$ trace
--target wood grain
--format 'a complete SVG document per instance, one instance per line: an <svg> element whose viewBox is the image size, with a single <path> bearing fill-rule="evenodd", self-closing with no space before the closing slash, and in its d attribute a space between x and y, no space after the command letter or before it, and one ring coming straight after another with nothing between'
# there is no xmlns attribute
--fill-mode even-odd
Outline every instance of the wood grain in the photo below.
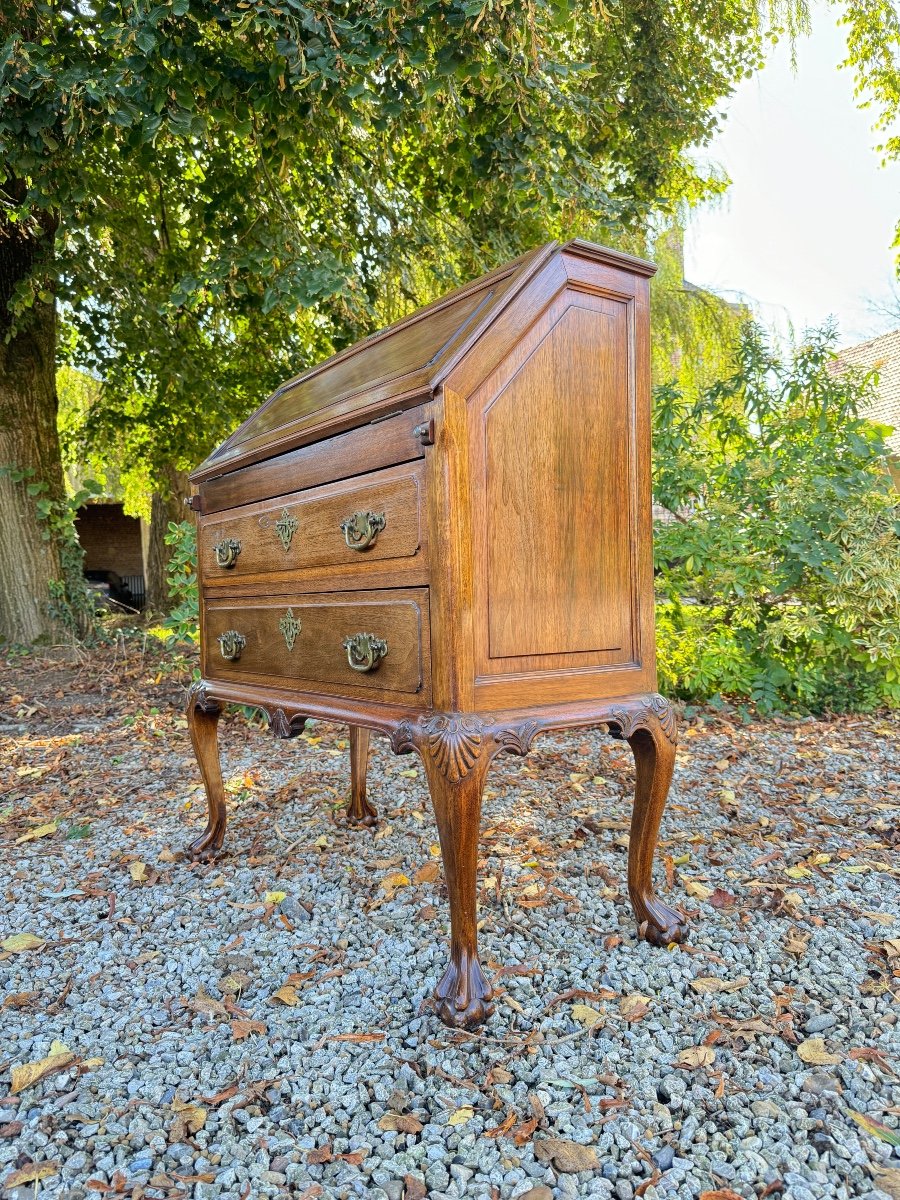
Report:
<svg viewBox="0 0 900 1200"><path fill-rule="evenodd" d="M421 554L422 465L412 464L301 492L296 492L198 519L198 555L202 582L207 585L226 587L247 577L277 575L324 567L349 566L357 568L361 577L372 564L383 566L384 560L412 557ZM356 512L368 510L383 515L386 523L371 545L361 551L348 546L340 524ZM241 548L234 566L225 569L216 564L215 545L225 539L237 539ZM285 510L298 524L286 550L277 533L276 523Z"/></svg>

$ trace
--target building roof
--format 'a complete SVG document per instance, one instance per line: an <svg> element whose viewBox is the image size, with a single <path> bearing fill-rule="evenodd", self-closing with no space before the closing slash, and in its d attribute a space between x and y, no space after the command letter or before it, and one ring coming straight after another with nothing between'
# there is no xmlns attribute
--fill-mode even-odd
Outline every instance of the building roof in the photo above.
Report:
<svg viewBox="0 0 900 1200"><path fill-rule="evenodd" d="M878 423L892 426L894 431L886 440L893 453L900 455L900 328L841 351L838 355L838 363L858 366L864 369L878 371L875 397L863 410L863 415Z"/></svg>

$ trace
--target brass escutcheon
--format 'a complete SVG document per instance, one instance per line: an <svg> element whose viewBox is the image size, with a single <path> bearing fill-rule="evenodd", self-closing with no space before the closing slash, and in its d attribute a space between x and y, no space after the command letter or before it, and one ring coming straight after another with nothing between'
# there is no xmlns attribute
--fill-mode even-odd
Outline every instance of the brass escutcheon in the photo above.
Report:
<svg viewBox="0 0 900 1200"><path fill-rule="evenodd" d="M358 511L351 516L342 521L341 526L348 547L360 551L364 550L373 544L377 538L378 533L384 529L386 524L386 518L384 513L374 513L370 511Z"/></svg>
<svg viewBox="0 0 900 1200"><path fill-rule="evenodd" d="M225 538L216 543L213 548L217 566L223 569L229 569L234 567L241 550L241 541L231 538Z"/></svg>
<svg viewBox="0 0 900 1200"><path fill-rule="evenodd" d="M298 523L295 517L289 512L287 508L284 508L279 519L275 523L275 528L285 552L289 551L293 536L298 527Z"/></svg>
<svg viewBox="0 0 900 1200"><path fill-rule="evenodd" d="M222 657L229 661L238 661L246 644L246 638L236 630L229 630L218 636Z"/></svg>
<svg viewBox="0 0 900 1200"><path fill-rule="evenodd" d="M279 622L279 628L284 638L288 651L292 651L294 646L297 635L301 630L302 626L300 620L294 616L290 607Z"/></svg>
<svg viewBox="0 0 900 1200"><path fill-rule="evenodd" d="M377 638L373 633L359 633L346 637L341 644L347 651L348 665L357 672L366 673L375 670L388 652L388 645L385 640Z"/></svg>

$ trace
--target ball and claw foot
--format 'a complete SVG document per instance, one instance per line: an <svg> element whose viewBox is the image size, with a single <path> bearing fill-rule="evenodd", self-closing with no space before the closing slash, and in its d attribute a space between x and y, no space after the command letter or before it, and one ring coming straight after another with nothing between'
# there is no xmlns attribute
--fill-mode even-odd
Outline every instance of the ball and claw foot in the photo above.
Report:
<svg viewBox="0 0 900 1200"><path fill-rule="evenodd" d="M647 914L646 918L639 924L638 935L652 945L664 947L674 943L681 944L687 940L688 926L683 914L671 908L654 896L643 906Z"/></svg>
<svg viewBox="0 0 900 1200"><path fill-rule="evenodd" d="M221 852L223 837L222 833L214 829L207 829L204 833L186 846L182 854L183 858L189 861L204 863L210 863L217 859Z"/></svg>
<svg viewBox="0 0 900 1200"><path fill-rule="evenodd" d="M347 823L354 826L373 827L378 824L378 811L364 799L361 806L350 805L347 810L345 816Z"/></svg>
<svg viewBox="0 0 900 1200"><path fill-rule="evenodd" d="M434 1006L439 1019L448 1027L460 1029L475 1029L492 1015L494 1008L492 1002L493 992L477 959L465 959L460 965L452 961L434 991Z"/></svg>

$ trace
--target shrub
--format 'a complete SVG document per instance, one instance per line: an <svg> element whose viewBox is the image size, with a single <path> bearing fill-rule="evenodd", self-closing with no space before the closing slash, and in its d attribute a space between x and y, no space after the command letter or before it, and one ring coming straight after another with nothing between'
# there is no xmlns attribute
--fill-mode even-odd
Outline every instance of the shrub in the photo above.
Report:
<svg viewBox="0 0 900 1200"><path fill-rule="evenodd" d="M832 328L812 332L786 359L772 351L759 327L749 323L741 333L735 374L688 398L674 384L656 389L654 411L654 496L676 519L657 523L655 547L659 609L661 686L682 697L704 699L718 693L750 698L763 710L864 710L900 702L900 532L896 499L886 468L884 429L861 418L858 411L874 380L855 369L836 369Z"/></svg>
<svg viewBox="0 0 900 1200"><path fill-rule="evenodd" d="M197 642L199 635L199 614L198 585L196 569L196 529L191 521L170 522L163 540L172 550L167 569L167 582L169 595L174 602L173 609L163 622L163 627L170 632L169 643L174 644L181 642Z"/></svg>

